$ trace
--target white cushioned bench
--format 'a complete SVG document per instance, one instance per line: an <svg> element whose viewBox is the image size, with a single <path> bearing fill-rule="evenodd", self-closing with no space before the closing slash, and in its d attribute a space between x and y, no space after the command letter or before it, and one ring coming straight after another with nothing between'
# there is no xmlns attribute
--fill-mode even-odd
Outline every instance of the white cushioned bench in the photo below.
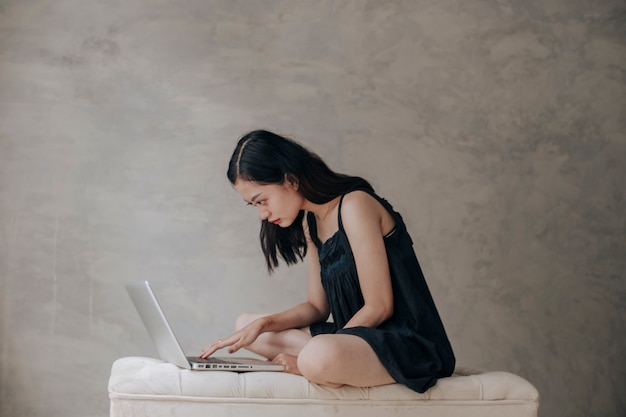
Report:
<svg viewBox="0 0 626 417"><path fill-rule="evenodd" d="M399 416L460 417L488 416L499 417L526 417L537 416L539 397L537 390L525 379L507 372L486 372L458 369L453 376L439 380L435 386L421 395L399 384L367 388L345 387L334 389L314 384L299 376L278 372L257 372L241 373L221 371L189 371L157 359L139 357L125 357L114 362L109 381L110 417L162 416L207 417L256 417L261 416L284 417L308 417L326 415L365 417Z"/></svg>

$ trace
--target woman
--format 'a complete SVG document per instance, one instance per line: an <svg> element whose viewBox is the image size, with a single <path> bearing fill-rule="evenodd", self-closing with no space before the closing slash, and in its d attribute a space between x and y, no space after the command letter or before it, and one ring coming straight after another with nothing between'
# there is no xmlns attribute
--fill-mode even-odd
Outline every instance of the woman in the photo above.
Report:
<svg viewBox="0 0 626 417"><path fill-rule="evenodd" d="M248 133L237 143L228 168L228 178L247 203L258 208L262 222L260 238L269 271L278 266L278 255L289 265L306 258L308 274L307 301L281 313L266 315L245 314L237 319L235 334L207 346L199 356L205 358L222 348L229 347L229 353L246 348L274 362L285 364L287 372L302 375L312 382L333 387L348 385L365 387L399 382L418 392L423 392L435 384L437 379L452 374L455 363L454 354L424 278L402 218L387 201L377 196L367 180L333 172L319 157L294 141L261 129Z"/></svg>

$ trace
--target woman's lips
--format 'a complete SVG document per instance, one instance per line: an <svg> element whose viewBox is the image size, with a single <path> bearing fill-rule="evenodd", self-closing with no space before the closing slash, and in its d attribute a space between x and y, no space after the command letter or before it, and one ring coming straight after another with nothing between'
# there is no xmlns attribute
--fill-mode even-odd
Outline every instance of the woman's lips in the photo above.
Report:
<svg viewBox="0 0 626 417"><path fill-rule="evenodd" d="M280 223L280 219L275 219L277 220L272 220L271 223L276 224L276 225Z"/></svg>

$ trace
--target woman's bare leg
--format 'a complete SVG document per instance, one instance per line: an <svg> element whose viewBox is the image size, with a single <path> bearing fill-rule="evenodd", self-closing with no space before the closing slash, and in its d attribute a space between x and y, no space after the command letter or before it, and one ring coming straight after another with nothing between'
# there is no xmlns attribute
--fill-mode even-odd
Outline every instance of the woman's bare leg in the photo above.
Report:
<svg viewBox="0 0 626 417"><path fill-rule="evenodd" d="M294 329L278 332L269 332L261 334L254 343L245 348L252 352L271 360L281 353L286 353L297 357L301 350L312 338L308 329ZM255 314L247 313L239 316L236 321L235 325L236 331L241 329L253 321L265 315L263 314Z"/></svg>
<svg viewBox="0 0 626 417"><path fill-rule="evenodd" d="M333 387L344 385L363 387L383 385L395 382L381 363L370 345L364 340L358 336L341 334L330 334L326 335L319 335L311 339L301 350L297 360L298 367L303 376L312 382Z"/></svg>
<svg viewBox="0 0 626 417"><path fill-rule="evenodd" d="M383 385L395 382L381 363L369 344L361 338L353 335L335 334L319 335L313 338L307 329L295 329L279 332L270 332L261 334L254 343L245 348L270 360L283 352L297 357L297 365L300 373L310 381L319 384L334 387L345 385L363 387ZM265 316L262 314L242 314L236 321L236 330L239 330L256 319Z"/></svg>

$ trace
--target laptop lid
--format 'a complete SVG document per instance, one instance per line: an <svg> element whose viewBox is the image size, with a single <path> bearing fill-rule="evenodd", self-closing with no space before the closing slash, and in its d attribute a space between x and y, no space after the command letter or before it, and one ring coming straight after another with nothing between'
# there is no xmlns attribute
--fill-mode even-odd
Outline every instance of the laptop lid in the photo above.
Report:
<svg viewBox="0 0 626 417"><path fill-rule="evenodd" d="M126 283L126 289L142 320L156 348L161 359L186 369L203 370L225 370L242 372L249 371L282 371L286 368L283 365L257 359L237 357L227 358L213 358L203 359L186 356L177 339L147 280Z"/></svg>
<svg viewBox="0 0 626 417"><path fill-rule="evenodd" d="M181 368L191 369L191 365L183 351L148 282L149 281L139 281L125 284L127 291L149 334L153 341L159 355L162 360L175 364Z"/></svg>

